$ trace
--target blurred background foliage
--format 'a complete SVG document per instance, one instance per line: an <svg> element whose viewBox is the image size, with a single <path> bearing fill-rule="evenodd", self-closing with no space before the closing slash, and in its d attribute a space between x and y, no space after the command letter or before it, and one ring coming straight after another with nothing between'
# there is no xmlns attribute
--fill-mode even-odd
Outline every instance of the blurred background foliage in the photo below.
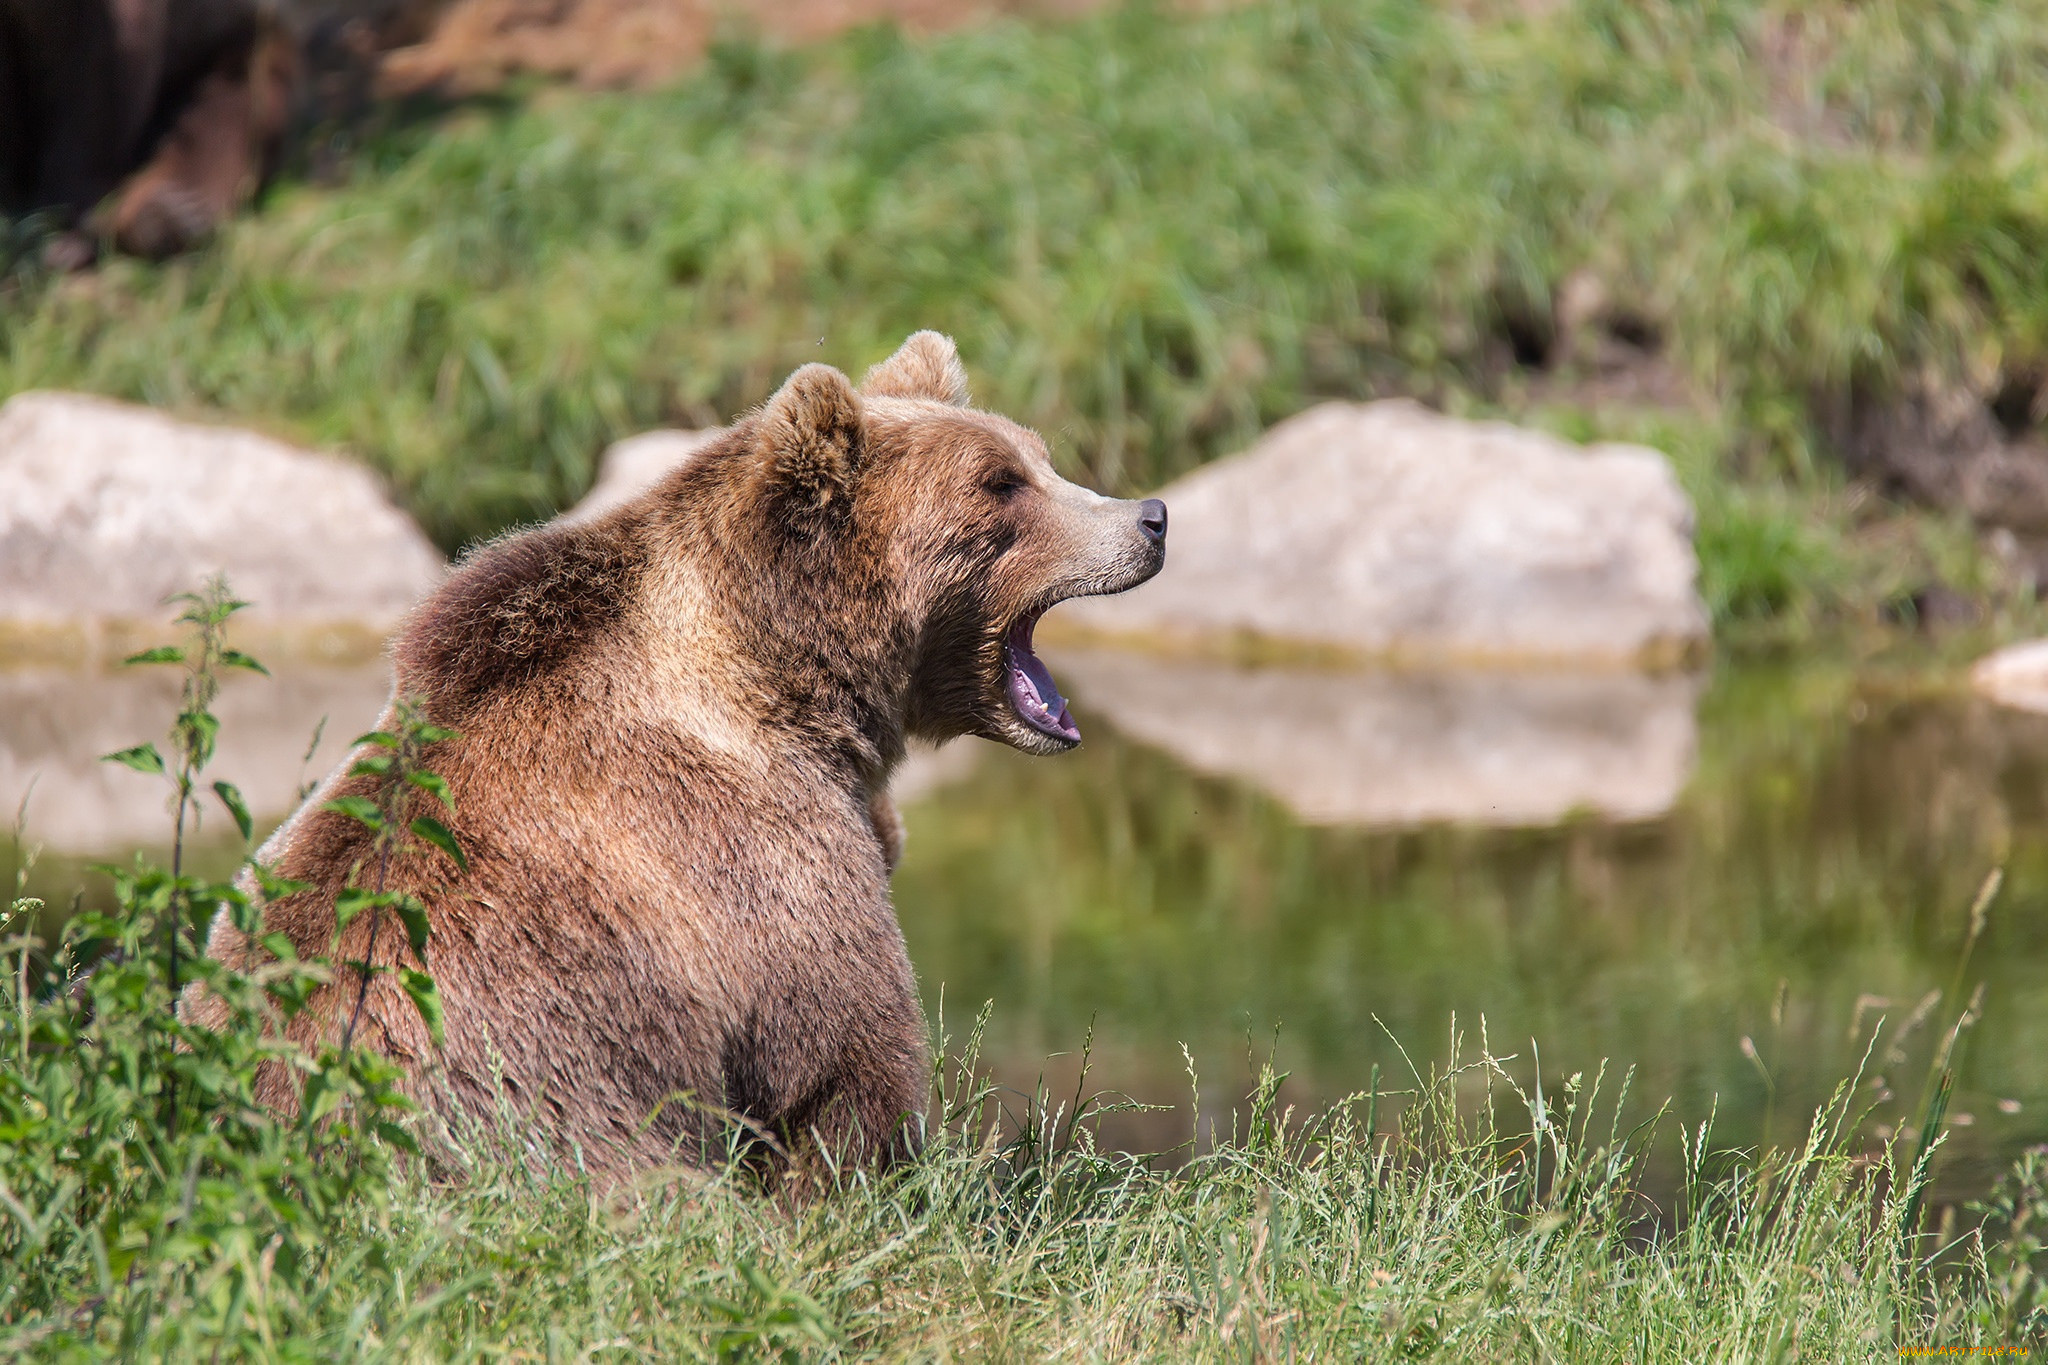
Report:
<svg viewBox="0 0 2048 1365"><path fill-rule="evenodd" d="M915 41L881 25L792 51L735 31L691 74L661 91L593 93L535 84L456 104L409 103L321 133L302 170L203 254L160 267L126 260L68 279L15 270L0 315L0 392L61 385L254 421L373 462L447 548L554 511L586 489L606 441L655 424L726 421L807 359L858 369L925 325L957 336L984 402L1041 428L1073 472L1120 491L1154 486L1320 398L1415 394L1454 411L1539 412L1553 426L1659 437L1699 502L1707 594L1723 624L1871 611L1923 578L1982 578L1968 530L1934 519L1872 545L1833 454L1845 428L1928 386L2027 397L2048 353L2048 3L1957 0L1822 6L1778 2L1421 6L1394 0L1291 0L1191 11L1138 1L1062 22L1009 20Z"/></svg>

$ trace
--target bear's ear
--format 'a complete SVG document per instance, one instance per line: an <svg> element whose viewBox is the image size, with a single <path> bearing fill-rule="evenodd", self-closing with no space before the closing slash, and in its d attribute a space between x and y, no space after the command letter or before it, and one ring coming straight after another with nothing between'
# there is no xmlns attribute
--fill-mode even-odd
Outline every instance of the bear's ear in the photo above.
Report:
<svg viewBox="0 0 2048 1365"><path fill-rule="evenodd" d="M863 381L862 392L870 396L932 400L965 408L969 402L967 377L951 338L927 329L913 334L893 356L872 368Z"/></svg>
<svg viewBox="0 0 2048 1365"><path fill-rule="evenodd" d="M757 443L764 460L766 482L781 509L797 521L808 522L849 509L864 455L861 402L846 376L831 366L813 363L799 368L769 400L761 414Z"/></svg>

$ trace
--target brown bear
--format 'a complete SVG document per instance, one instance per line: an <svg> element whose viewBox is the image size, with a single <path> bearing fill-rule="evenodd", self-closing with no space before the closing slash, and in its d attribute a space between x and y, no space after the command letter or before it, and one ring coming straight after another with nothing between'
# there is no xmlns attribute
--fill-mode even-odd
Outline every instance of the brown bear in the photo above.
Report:
<svg viewBox="0 0 2048 1365"><path fill-rule="evenodd" d="M297 45L263 0L0 0L0 213L47 212L59 228L74 228L106 200L88 227L128 252L161 258L197 243L244 202L278 159L298 81ZM81 265L92 257L92 238L74 230L55 238L50 255L57 264Z"/></svg>
<svg viewBox="0 0 2048 1365"><path fill-rule="evenodd" d="M908 740L978 735L1040 755L1072 749L1080 733L1032 644L1037 619L1063 598L1125 591L1156 574L1164 563L1165 505L1108 499L1059 478L1038 435L972 407L952 341L922 331L854 388L839 371L816 363L796 371L766 405L652 490L594 521L538 526L480 548L415 613L394 644L396 690L460 736L434 746L430 764L450 785L467 873L431 851L393 862L387 884L419 894L430 913L429 965L445 1005L445 1044L438 1050L390 974L372 976L356 1037L404 1064L422 1101L486 1114L502 1096L596 1169L705 1157L738 1124L791 1150L816 1145L836 1158L883 1162L915 1149L928 1078L924 1022L887 887L898 835L886 788ZM365 828L324 805L371 780L335 776L267 843L260 860L314 888L266 908L266 923L308 956L329 953L337 893L367 849ZM360 977L344 967L288 1028L308 1046L338 1038L356 1007ZM411 965L405 933L353 919L333 960ZM223 918L212 930L209 953L238 964L252 948ZM267 1078L264 1102L291 1108L288 1079Z"/></svg>

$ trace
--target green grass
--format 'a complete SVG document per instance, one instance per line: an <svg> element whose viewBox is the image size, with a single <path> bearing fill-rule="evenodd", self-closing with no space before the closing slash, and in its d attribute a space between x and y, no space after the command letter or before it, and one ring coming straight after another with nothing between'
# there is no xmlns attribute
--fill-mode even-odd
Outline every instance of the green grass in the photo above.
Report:
<svg viewBox="0 0 2048 1365"><path fill-rule="evenodd" d="M1575 270L1595 270L1618 307L1654 329L1713 443L1705 481L1746 491L1700 498L1710 594L1722 618L1827 614L1859 569L1815 543L1853 538L1821 420L1928 375L1988 392L2048 359L2048 5L1971 0L1810 6L1747 0L1653 6L1583 0L1542 18L1382 0L1273 0L1187 16L1139 2L1059 26L1006 23L915 43L878 28L795 53L736 39L671 90L631 94L534 93L387 130L364 143L339 187L289 183L206 254L161 268L120 262L87 279L25 282L0 312L0 391L65 385L234 415L353 450L385 471L446 546L555 509L581 493L606 440L653 423L722 421L811 358L860 367L923 325L958 336L984 401L1048 431L1072 468L1118 489L1157 484L1320 397L1415 392L1455 408L1525 406L1510 340L1549 332L1556 287Z"/></svg>
<svg viewBox="0 0 2048 1365"><path fill-rule="evenodd" d="M919 1167L879 1188L861 1182L790 1210L720 1183L653 1190L607 1207L578 1181L534 1177L491 1163L468 1188L419 1201L393 1222L421 1284L469 1286L460 1304L431 1309L412 1349L447 1358L521 1344L562 1353L609 1338L625 1356L1029 1360L1431 1359L1596 1361L1822 1359L1891 1354L1896 1345L2036 1342L2030 1245L1994 1218L1989 1239L1900 1238L1912 1202L1908 1152L1860 1163L1820 1117L1806 1149L1757 1159L1695 1157L1669 1206L1654 1205L1631 1180L1644 1136L1612 1129L1598 1078L1574 1077L1565 1096L1523 1093L1504 1064L1487 1057L1420 1081L1396 1123L1390 1096L1365 1096L1298 1129L1284 1124L1269 1070L1242 1126L1170 1175L1091 1150L1085 1134L1063 1145L1061 1115L1041 1106L1008 1146L973 1103ZM505 1245L544 1247L519 1275L502 1273ZM2007 1187L2017 1211L2040 1198L2037 1172ZM1475 1091L1505 1100L1504 1113L1472 1112ZM1926 1270L1946 1240L1949 1266L1939 1277Z"/></svg>
<svg viewBox="0 0 2048 1365"><path fill-rule="evenodd" d="M971 1075L972 1040L936 1086L937 1110L952 1119L917 1165L880 1181L857 1174L798 1198L770 1198L736 1175L655 1174L620 1190L535 1162L516 1121L465 1130L438 1181L416 1173L303 1222L299 1259L280 1268L256 1245L212 1258L138 1258L126 1279L83 1276L72 1291L0 1312L0 1349L36 1358L455 1360L1409 1360L1482 1361L1833 1360L1893 1356L1901 1346L2042 1345L2040 1218L2048 1215L2048 1166L2030 1156L1986 1206L1934 1223L1919 1210L1916 1144L1864 1151L1849 1141L1846 1100L1819 1115L1804 1147L1761 1155L1713 1151L1708 1129L1662 1135L1685 1153L1677 1189L1646 1191L1636 1179L1652 1134L1616 1126L1616 1077L1577 1076L1548 1098L1523 1089L1514 1060L1484 1055L1300 1121L1279 1102L1284 1078L1267 1069L1245 1112L1193 1158L1167 1169L1096 1150L1085 1118L1051 1097L992 1096ZM349 1159L344 1143L302 1157L330 1168Z"/></svg>
<svg viewBox="0 0 2048 1365"><path fill-rule="evenodd" d="M1525 421L1578 441L1631 441L1665 452L1694 507L1700 590L1721 640L1751 653L1825 641L1835 648L1857 637L1851 627L1916 621L1915 596L1934 584L1965 595L1985 611L1981 630L1964 643L2039 630L2040 610L1992 555L1985 554L1967 514L1901 506L1850 483L1830 464L1803 476L1737 475L1730 470L1728 453L1740 443L1733 417L1647 408L1591 409L1537 402L1520 412Z"/></svg>

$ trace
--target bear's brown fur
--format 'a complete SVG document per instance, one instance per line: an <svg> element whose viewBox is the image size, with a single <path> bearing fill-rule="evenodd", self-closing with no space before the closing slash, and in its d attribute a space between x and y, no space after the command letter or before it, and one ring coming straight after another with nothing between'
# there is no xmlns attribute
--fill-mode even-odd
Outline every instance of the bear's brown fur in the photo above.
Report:
<svg viewBox="0 0 2048 1365"><path fill-rule="evenodd" d="M908 739L984 735L1036 753L1068 749L1077 737L1029 644L1036 616L1063 597L1125 590L1156 573L1164 560L1164 506L1107 500L1058 478L1034 433L966 406L965 378L949 339L920 332L855 390L836 369L806 365L761 409L652 491L596 520L519 532L473 553L417 612L394 646L398 690L461 735L430 752L457 801L451 824L470 861L465 875L437 853L395 861L388 882L420 895L431 911L430 968L445 1003L445 1046L437 1051L390 975L373 976L357 1037L404 1063L425 1102L487 1113L501 1094L598 1169L703 1156L733 1115L787 1146L815 1142L848 1159L882 1160L914 1148L927 1080L924 1023L886 885L898 832L885 792ZM367 851L362 827L322 806L370 780L335 776L271 839L261 858L315 888L265 911L302 955L329 954L338 891ZM289 1027L307 1045L338 1038L357 999L358 977L345 968ZM402 930L350 923L333 961L410 962ZM239 962L252 947L223 920L208 944L214 957ZM267 1078L264 1101L288 1109L296 1101L283 1074Z"/></svg>

